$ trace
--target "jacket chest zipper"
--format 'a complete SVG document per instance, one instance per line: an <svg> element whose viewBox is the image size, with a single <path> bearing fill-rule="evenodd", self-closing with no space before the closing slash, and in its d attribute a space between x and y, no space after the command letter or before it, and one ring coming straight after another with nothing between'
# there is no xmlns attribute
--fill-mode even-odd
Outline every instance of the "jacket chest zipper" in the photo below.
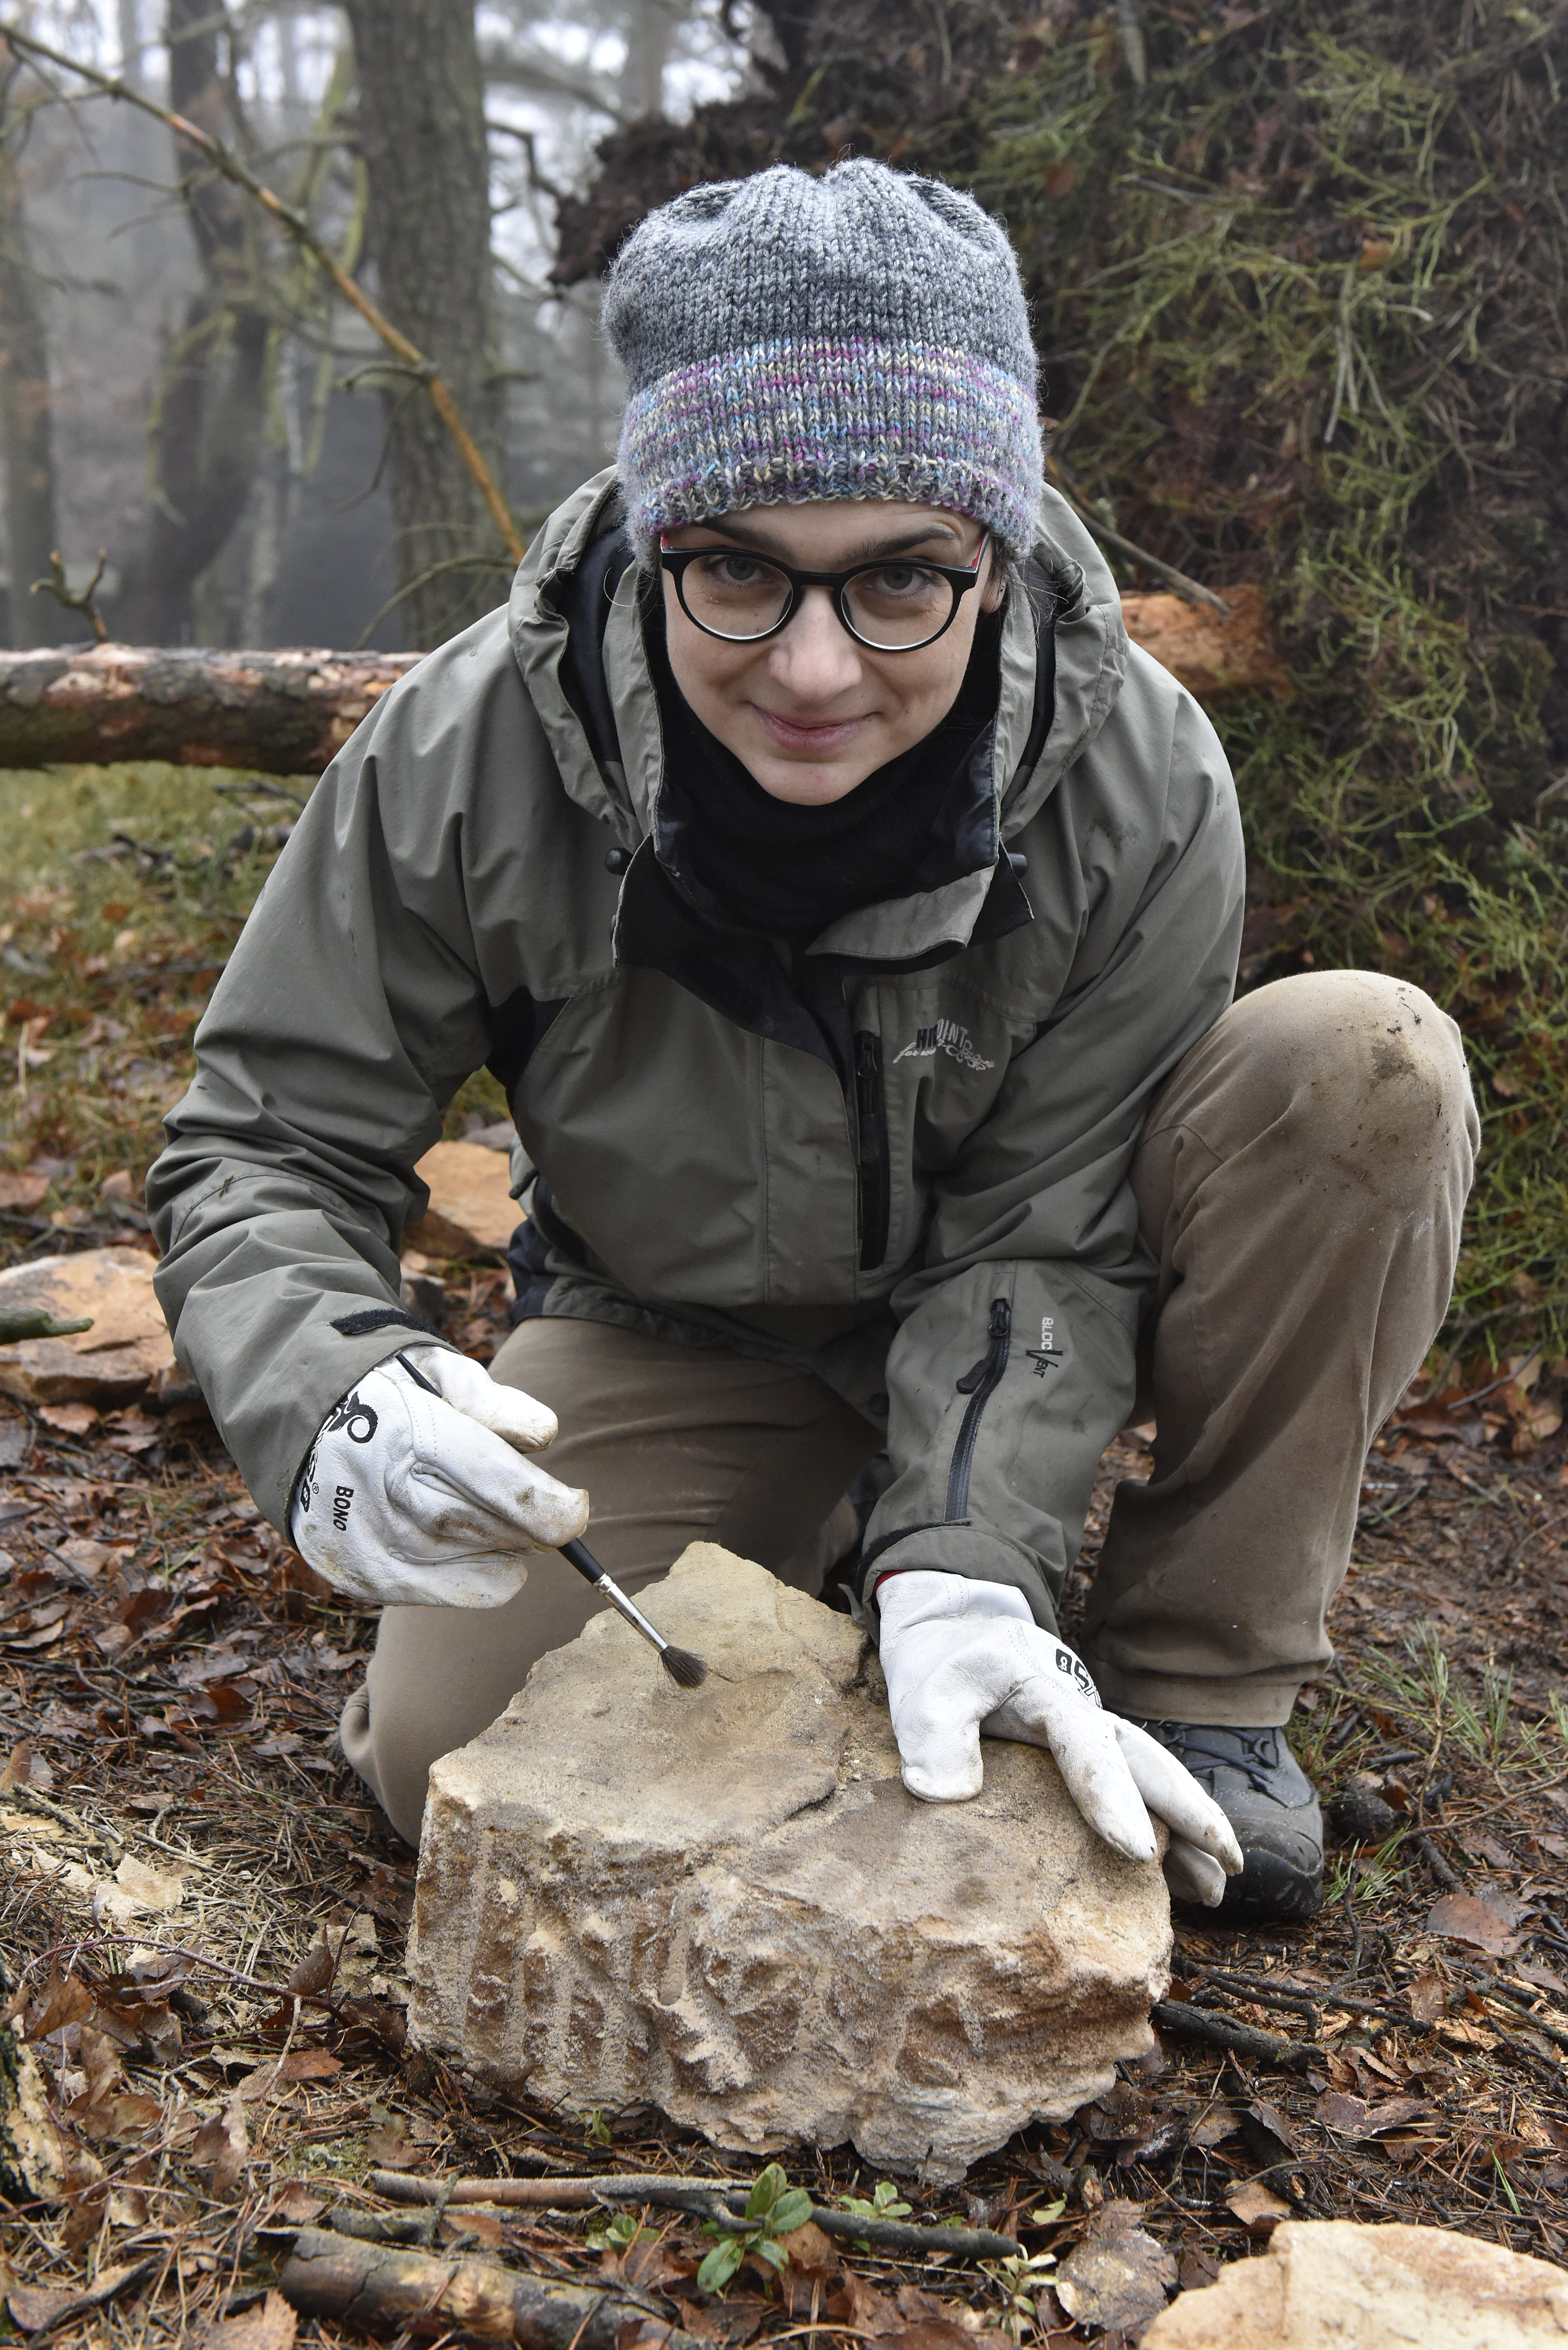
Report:
<svg viewBox="0 0 1568 2350"><path fill-rule="evenodd" d="M890 1210L890 1166L880 1038L873 1032L857 1032L854 1037L854 1066L857 1203L860 1241L859 1269L871 1270L882 1264L888 1250Z"/></svg>
<svg viewBox="0 0 1568 2350"><path fill-rule="evenodd" d="M950 1467L946 1502L947 1523L962 1522L967 1513L972 1457L984 1409L1005 1372L1010 1354L1011 1314L1007 1300L1000 1297L992 1302L990 1314L988 1350L982 1359L956 1382L957 1391L971 1398L961 1423Z"/></svg>

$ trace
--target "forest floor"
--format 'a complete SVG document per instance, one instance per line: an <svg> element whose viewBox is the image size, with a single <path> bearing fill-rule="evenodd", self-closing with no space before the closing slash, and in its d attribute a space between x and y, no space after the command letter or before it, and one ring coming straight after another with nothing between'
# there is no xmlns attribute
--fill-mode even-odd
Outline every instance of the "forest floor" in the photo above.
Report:
<svg viewBox="0 0 1568 2350"><path fill-rule="evenodd" d="M406 2044L402 1958L414 1861L336 1753L333 1724L373 1638L258 1518L210 1423L0 1402L0 1958L45 2068L67 2155L66 2194L8 2213L0 2287L21 2330L57 2343L286 2345L293 2317L266 2295L286 2230L333 2212L398 2215L370 2175L563 2178L631 2169L738 2178L747 2169L642 2110L563 2117L486 2093ZM1012 2263L881 2258L802 2237L781 2279L746 2265L721 2296L695 2282L707 2243L695 2221L654 2210L611 2228L603 2210L446 2211L432 2238L556 2278L638 2288L654 2314L722 2345L809 2336L952 2350L986 2334L1060 2345L1136 2341L1150 2292L1201 2285L1290 2214L1444 2224L1568 2265L1568 1486L1566 1440L1537 1413L1541 1440L1493 1396L1441 1414L1412 1408L1368 1462L1354 1565L1332 1616L1337 1662L1303 1697L1291 1735L1335 1819L1326 1904L1311 1926L1241 1930L1179 1918L1171 1997L1189 2012L1109 2093L1067 2122L1027 2130L952 2190L898 2182L916 2218L992 2227L1018 2241ZM214 847L213 780L120 769L63 783L0 776L0 822L33 847L0 932L13 986L16 1070L0 1115L0 1170L12 1258L81 1244L151 1246L136 1201L161 1110L183 1083L191 1024L267 861L253 798L249 843ZM483 1357L505 1331L503 1274L450 1267L453 1335ZM785 2159L819 2206L871 2194L877 2178L846 2149ZM1116 2282L1054 2293L1076 2246L1106 2242L1133 2205L1138 2220ZM1106 1456L1073 1605L1081 1604L1116 1479L1147 1473L1145 1440L1129 1431ZM1276 2054L1233 2054L1197 2036L1206 2019L1275 2036ZM303 2320L299 2340L368 2340L355 2325Z"/></svg>

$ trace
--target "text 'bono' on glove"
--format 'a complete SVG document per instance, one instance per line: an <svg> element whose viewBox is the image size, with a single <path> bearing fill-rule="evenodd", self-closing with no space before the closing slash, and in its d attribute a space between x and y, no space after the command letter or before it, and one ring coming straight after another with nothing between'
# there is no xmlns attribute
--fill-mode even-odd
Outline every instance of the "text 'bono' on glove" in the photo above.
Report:
<svg viewBox="0 0 1568 2350"><path fill-rule="evenodd" d="M298 1480L291 1513L291 1538L309 1565L337 1589L371 1605L494 1607L512 1598L526 1580L528 1554L575 1539L588 1523L588 1495L556 1481L523 1455L553 1440L558 1425L552 1411L518 1389L500 1385L479 1364L449 1349L421 1347L417 1364L407 1348L365 1375L327 1417Z"/></svg>
<svg viewBox="0 0 1568 2350"><path fill-rule="evenodd" d="M906 1788L923 1801L951 1802L974 1797L983 1783L981 1735L1022 1741L1048 1748L1079 1811L1108 1845L1132 1861L1148 1861L1158 1850L1151 1818L1162 1818L1171 1834L1165 1871L1175 1890L1216 1907L1227 1877L1241 1872L1242 1858L1228 1818L1189 1773L1144 1730L1105 1711L1087 1669L1066 1643L1035 1625L1023 1594L1011 1587L940 1572L915 1570L884 1575L876 1586L882 1664Z"/></svg>

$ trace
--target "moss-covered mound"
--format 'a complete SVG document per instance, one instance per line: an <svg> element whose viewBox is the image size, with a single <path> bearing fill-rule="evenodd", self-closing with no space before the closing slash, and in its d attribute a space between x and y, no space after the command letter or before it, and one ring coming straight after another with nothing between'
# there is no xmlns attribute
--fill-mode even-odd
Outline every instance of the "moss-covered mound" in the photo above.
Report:
<svg viewBox="0 0 1568 2350"><path fill-rule="evenodd" d="M1019 31L1011 58L926 155L1007 217L1035 294L1058 458L1080 495L1136 542L1209 582L1266 581L1285 637L1294 694L1226 709L1221 724L1235 764L1257 869L1246 978L1252 983L1311 963L1373 963L1423 983L1465 1026L1480 1098L1487 1148L1457 1300L1456 1338L1561 1350L1568 1302L1568 357L1563 270L1568 253L1568 19L1461 0L1351 5L1319 0L1217 10L1193 2L1105 13L1063 5Z"/></svg>

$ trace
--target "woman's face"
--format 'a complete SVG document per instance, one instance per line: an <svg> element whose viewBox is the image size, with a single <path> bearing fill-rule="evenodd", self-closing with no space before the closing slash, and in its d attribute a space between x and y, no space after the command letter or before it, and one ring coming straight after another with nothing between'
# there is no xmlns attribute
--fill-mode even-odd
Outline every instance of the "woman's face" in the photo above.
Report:
<svg viewBox="0 0 1568 2350"><path fill-rule="evenodd" d="M773 797L816 806L840 800L876 770L921 740L945 717L956 699L969 661L979 610L997 608L1005 581L988 542L979 567L979 589L963 594L951 626L935 642L908 652L876 652L847 634L827 589L807 589L783 631L755 644L726 642L707 634L687 617L669 575L663 580L670 662L677 685L696 716ZM981 525L948 511L901 502L844 500L744 508L709 524L686 525L665 535L670 548L733 546L807 570L836 572L875 560L962 567L971 563L983 536Z"/></svg>

